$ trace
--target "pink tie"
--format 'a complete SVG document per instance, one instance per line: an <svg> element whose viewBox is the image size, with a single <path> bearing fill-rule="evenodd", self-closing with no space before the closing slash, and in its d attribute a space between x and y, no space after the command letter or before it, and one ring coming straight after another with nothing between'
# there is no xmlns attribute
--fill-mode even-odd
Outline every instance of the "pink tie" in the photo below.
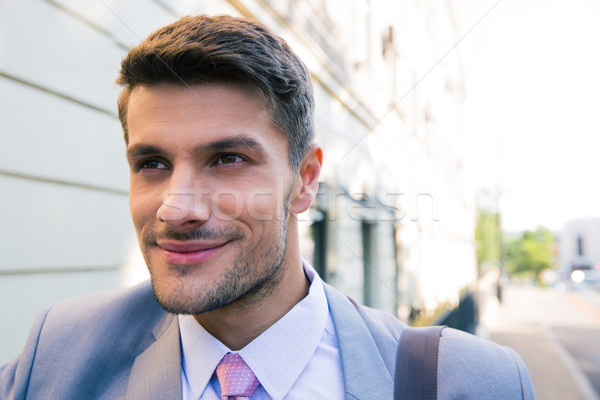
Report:
<svg viewBox="0 0 600 400"><path fill-rule="evenodd" d="M217 367L216 372L221 386L222 392L221 400L248 400L251 395L258 386L259 382L253 372L243 360L239 354L235 353L227 353L220 362Z"/></svg>

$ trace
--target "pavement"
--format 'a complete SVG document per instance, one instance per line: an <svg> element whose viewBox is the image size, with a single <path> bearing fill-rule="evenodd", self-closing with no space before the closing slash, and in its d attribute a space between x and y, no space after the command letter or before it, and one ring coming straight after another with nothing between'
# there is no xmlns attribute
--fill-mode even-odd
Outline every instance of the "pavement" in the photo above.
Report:
<svg viewBox="0 0 600 400"><path fill-rule="evenodd" d="M509 286L504 289L501 304L495 299L488 302L482 311L480 335L488 338L500 344L512 347L519 353L527 365L535 392L536 399L547 400L600 400L600 291L589 288L581 288L574 290L564 288L542 288L530 286Z"/></svg>

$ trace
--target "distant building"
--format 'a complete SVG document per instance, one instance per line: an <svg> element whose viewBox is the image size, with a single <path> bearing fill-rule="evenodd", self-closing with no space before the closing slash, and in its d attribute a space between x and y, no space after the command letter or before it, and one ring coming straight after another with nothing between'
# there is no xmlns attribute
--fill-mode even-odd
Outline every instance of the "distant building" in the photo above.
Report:
<svg viewBox="0 0 600 400"><path fill-rule="evenodd" d="M559 236L559 256L562 273L567 276L573 271L578 269L587 270L595 268L600 264L600 219L582 219L567 222Z"/></svg>

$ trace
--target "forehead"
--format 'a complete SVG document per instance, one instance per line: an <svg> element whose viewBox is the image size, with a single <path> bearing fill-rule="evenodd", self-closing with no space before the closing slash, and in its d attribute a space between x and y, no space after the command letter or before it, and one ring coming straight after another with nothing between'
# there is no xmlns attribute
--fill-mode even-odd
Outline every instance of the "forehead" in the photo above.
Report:
<svg viewBox="0 0 600 400"><path fill-rule="evenodd" d="M129 138L129 144L155 136L171 137L181 141L183 134L186 138L192 136L198 139L207 138L231 137L250 134L260 136L266 140L287 141L286 136L278 130L273 122L265 97L260 89L255 86L235 83L219 83L215 84L179 85L167 84L138 86L132 90L128 102L127 123Z"/></svg>
<svg viewBox="0 0 600 400"><path fill-rule="evenodd" d="M247 84L222 83L212 84L183 85L168 84L140 85L133 88L128 101L128 123L131 118L135 119L140 114L147 118L153 115L159 115L166 112L173 113L182 118L191 117L195 114L200 117L210 114L214 117L219 117L218 111L226 112L230 109L244 105L243 109L250 108L259 112L257 117L262 117L264 113L269 113L266 99L261 90L255 86Z"/></svg>

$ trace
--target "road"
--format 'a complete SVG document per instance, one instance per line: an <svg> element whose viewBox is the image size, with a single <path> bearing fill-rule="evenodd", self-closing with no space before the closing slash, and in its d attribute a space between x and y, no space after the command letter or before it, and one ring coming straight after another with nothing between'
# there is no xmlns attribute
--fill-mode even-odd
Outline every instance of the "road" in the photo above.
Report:
<svg viewBox="0 0 600 400"><path fill-rule="evenodd" d="M502 304L488 304L482 316L482 332L495 342L512 347L522 356L529 370L537 399L548 400L600 400L600 292L587 288L576 290L559 289L553 288L549 289L527 286L512 286L505 288Z"/></svg>

